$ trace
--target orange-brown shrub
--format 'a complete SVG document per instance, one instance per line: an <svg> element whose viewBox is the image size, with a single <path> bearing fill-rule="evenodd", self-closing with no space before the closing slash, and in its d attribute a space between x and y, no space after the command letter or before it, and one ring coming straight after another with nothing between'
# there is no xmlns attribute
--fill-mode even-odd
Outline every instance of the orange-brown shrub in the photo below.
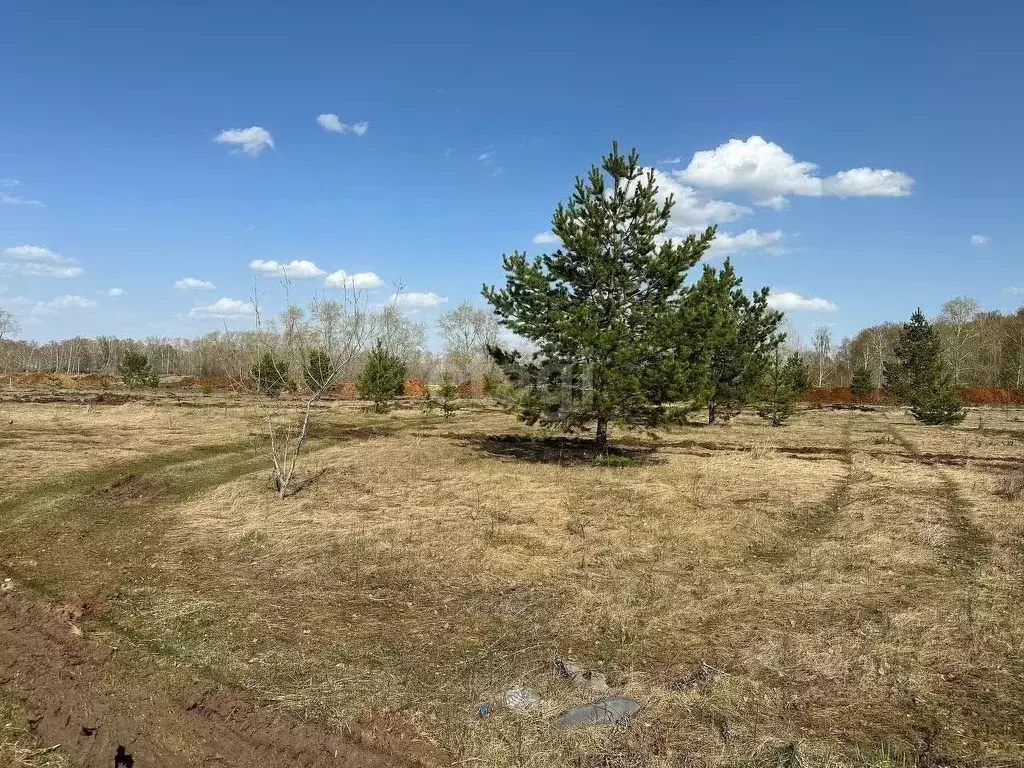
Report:
<svg viewBox="0 0 1024 768"><path fill-rule="evenodd" d="M1024 391L992 386L972 386L959 389L961 400L968 405L1024 405ZM820 405L837 404L878 404L886 401L884 393L878 390L859 398L853 395L849 388L811 388L802 395L803 402Z"/></svg>
<svg viewBox="0 0 1024 768"><path fill-rule="evenodd" d="M401 388L401 395L408 397L426 397L428 393L428 388L426 382L420 379L407 378L403 382Z"/></svg>
<svg viewBox="0 0 1024 768"><path fill-rule="evenodd" d="M466 398L480 398L485 395L486 387L484 380L481 379L477 380L470 380L459 384L457 388L459 397Z"/></svg>
<svg viewBox="0 0 1024 768"><path fill-rule="evenodd" d="M343 380L338 382L330 388L329 393L331 396L339 399L359 399L359 394L354 381L350 380Z"/></svg>
<svg viewBox="0 0 1024 768"><path fill-rule="evenodd" d="M89 374L82 374L66 377L71 379L70 386L77 388L97 388L112 387L121 383L120 378L109 374L91 373Z"/></svg>
<svg viewBox="0 0 1024 768"><path fill-rule="evenodd" d="M991 386L973 386L960 389L960 395L963 402L970 405L1024 405L1024 391Z"/></svg>
<svg viewBox="0 0 1024 768"><path fill-rule="evenodd" d="M9 386L17 388L35 388L48 387L66 389L82 389L109 388L121 384L120 378L107 374L78 374L74 375L59 373L23 372L10 374L5 377Z"/></svg>
<svg viewBox="0 0 1024 768"><path fill-rule="evenodd" d="M864 396L854 396L849 387L823 388L813 387L804 392L801 399L805 402L816 405L843 404L878 404L884 402L884 394L879 390L875 390Z"/></svg>

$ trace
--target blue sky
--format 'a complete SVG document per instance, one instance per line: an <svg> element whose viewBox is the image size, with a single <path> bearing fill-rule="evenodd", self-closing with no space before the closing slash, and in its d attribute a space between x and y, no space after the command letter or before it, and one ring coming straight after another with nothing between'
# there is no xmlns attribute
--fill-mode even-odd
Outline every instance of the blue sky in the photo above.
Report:
<svg viewBox="0 0 1024 768"><path fill-rule="evenodd" d="M919 304L931 313L950 295L971 294L987 308L1008 310L1024 300L1021 172L1024 168L1024 49L1017 40L1024 9L1005 2L728 3L573 2L344 4L323 2L167 3L2 0L0 18L0 306L18 314L25 337L43 339L76 334L183 335L249 323L244 317L225 317L259 285L269 306L281 301L275 282L250 267L250 262L312 262L295 268L295 298L306 299L339 269L358 278L385 301L392 282L402 282L423 321L467 298L479 303L480 284L501 281L500 255L515 249L542 250L532 239L547 229L553 206L614 140L635 147L687 204L679 207L677 231L717 220L748 287L769 285L802 333L823 321L841 335L877 321L905 318ZM213 283L208 291L174 287L184 277Z"/></svg>

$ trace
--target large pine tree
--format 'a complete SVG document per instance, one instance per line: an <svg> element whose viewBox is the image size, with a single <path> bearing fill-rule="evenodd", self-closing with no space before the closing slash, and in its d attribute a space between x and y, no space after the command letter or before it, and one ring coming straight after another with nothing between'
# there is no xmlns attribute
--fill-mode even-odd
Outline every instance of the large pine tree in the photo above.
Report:
<svg viewBox="0 0 1024 768"><path fill-rule="evenodd" d="M909 322L904 324L893 351L892 359L886 362L883 369L884 385L887 394L900 400L909 401L912 397L926 382L936 359L941 359L941 348L939 339L933 327L928 321L919 307L913 314Z"/></svg>
<svg viewBox="0 0 1024 768"><path fill-rule="evenodd" d="M913 416L923 423L934 425L960 423L965 414L951 376L942 359L940 340L934 328L918 308L903 328L895 346L893 360L884 367L885 389L889 395L909 402Z"/></svg>
<svg viewBox="0 0 1024 768"><path fill-rule="evenodd" d="M719 271L707 265L688 302L687 331L691 338L690 347L701 357L698 372L699 387L707 404L709 423L715 423L720 417L727 418L757 395L764 375L784 335L779 330L783 316L767 305L768 289L763 288L749 296L744 293L741 280L728 258Z"/></svg>
<svg viewBox="0 0 1024 768"><path fill-rule="evenodd" d="M912 415L920 422L930 425L945 425L958 424L964 420L966 413L962 406L958 391L954 383L953 378L942 359L937 358L931 362L923 383L910 399Z"/></svg>
<svg viewBox="0 0 1024 768"><path fill-rule="evenodd" d="M524 394L522 411L528 422L542 420L571 428L594 424L597 443L605 444L610 422L646 423L668 395L678 390L684 362L689 358L679 326L680 308L687 291L683 284L687 273L706 252L714 236L714 228L682 240L665 238L674 201L659 196L653 172L642 169L636 149L625 157L614 143L611 153L576 182L574 194L553 214L552 229L562 247L531 260L519 252L502 257L507 280L503 289L485 286L482 293L507 328L536 345L537 352L530 358L492 348L496 362Z"/></svg>

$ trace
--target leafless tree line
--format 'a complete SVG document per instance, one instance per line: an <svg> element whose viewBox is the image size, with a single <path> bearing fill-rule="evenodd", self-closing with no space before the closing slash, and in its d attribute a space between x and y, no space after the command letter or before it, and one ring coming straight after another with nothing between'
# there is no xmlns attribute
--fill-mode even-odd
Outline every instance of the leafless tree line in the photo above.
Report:
<svg viewBox="0 0 1024 768"><path fill-rule="evenodd" d="M960 295L944 303L939 314L933 320L940 337L948 369L956 386L990 386L1024 390L1024 306L1012 314L981 310L977 301ZM891 359L903 322L887 322L866 328L853 336L836 341L830 328L822 325L814 329L809 347L803 349L797 340L791 338L791 343L804 357L811 373L812 385L823 387L849 387L854 371L861 366L869 371L876 386L883 382L885 364Z"/></svg>
<svg viewBox="0 0 1024 768"><path fill-rule="evenodd" d="M145 354L154 373L160 376L237 377L241 361L252 361L268 347L296 349L318 346L335 356L335 347L348 337L354 317L365 323L369 334L361 348L337 371L338 379L353 379L357 375L366 349L378 340L405 362L410 377L433 381L448 372L457 380L475 379L493 371L484 346L496 342L501 328L491 313L466 302L439 316L436 328L442 351L434 351L427 345L428 327L403 315L394 305L371 311L361 304L354 308L349 300L335 301L316 299L306 308L290 305L275 318L261 317L258 326L245 330L218 330L192 338L157 337L139 338L107 336L70 338L56 341L36 342L17 338L20 329L14 317L0 309L0 373L30 372L71 374L102 373L116 375L119 363L129 351Z"/></svg>
<svg viewBox="0 0 1024 768"><path fill-rule="evenodd" d="M192 338L151 337L143 339L102 336L93 338L79 337L42 343L17 339L19 328L13 317L0 309L0 372L116 373L119 362L129 350L145 353L155 374L165 376L228 377L238 375L238 360L253 360L275 335L286 348L300 331L308 335L315 326L321 342L329 347L346 332L342 325L345 314L336 302L316 299L307 309L291 306L271 323L245 331L220 330ZM370 345L379 339L406 363L409 377L437 381L445 372L460 380L476 379L495 372L484 348L498 341L501 328L491 313L465 302L437 319L435 338L442 351L433 351L427 343L428 327L407 318L394 305L372 313ZM1011 314L982 310L976 300L960 296L946 301L935 320L950 371L957 386L980 385L1024 389L1024 306ZM867 327L853 336L837 340L828 326L816 327L806 347L791 333L790 345L806 358L815 387L848 387L855 369L865 367L879 386L886 362L890 359L902 322L889 322ZM361 365L366 344L337 372L340 379L354 379Z"/></svg>

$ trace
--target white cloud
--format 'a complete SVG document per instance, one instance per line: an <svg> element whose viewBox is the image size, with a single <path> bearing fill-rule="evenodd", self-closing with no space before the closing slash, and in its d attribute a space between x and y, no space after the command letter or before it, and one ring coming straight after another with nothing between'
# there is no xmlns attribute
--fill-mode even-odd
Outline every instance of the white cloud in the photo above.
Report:
<svg viewBox="0 0 1024 768"><path fill-rule="evenodd" d="M973 234L970 239L970 243L974 245L984 245L990 243L990 237L986 235L980 234Z"/></svg>
<svg viewBox="0 0 1024 768"><path fill-rule="evenodd" d="M900 197L910 195L915 181L910 176L902 172L885 169L857 168L839 172L822 180L824 195L838 197Z"/></svg>
<svg viewBox="0 0 1024 768"><path fill-rule="evenodd" d="M709 249L709 255L721 257L739 253L763 250L776 253L781 250L777 245L782 237L782 231L760 232L753 229L749 229L743 232L735 234L719 231Z"/></svg>
<svg viewBox="0 0 1024 768"><path fill-rule="evenodd" d="M234 146L237 150L249 155L256 156L267 148L274 148L274 142L271 133L258 125L242 129L234 129L224 130L214 138L214 142Z"/></svg>
<svg viewBox="0 0 1024 768"><path fill-rule="evenodd" d="M664 172L656 169L644 169L644 173L653 171L655 182L658 188L657 197L662 202L671 194L674 203L665 237L669 239L682 239L691 234L701 234L708 226L728 223L753 214L753 209L729 201L712 198L694 188L680 183L681 171ZM723 257L731 254L761 250L773 253L783 252L778 245L783 236L781 231L760 232L754 229L749 229L743 232L735 233L718 230L707 255Z"/></svg>
<svg viewBox="0 0 1024 768"><path fill-rule="evenodd" d="M78 295L72 295L68 294L48 301L38 301L30 311L35 314L50 314L71 309L91 309L99 306L97 302Z"/></svg>
<svg viewBox="0 0 1024 768"><path fill-rule="evenodd" d="M0 187L4 187L8 188L18 186L20 185L20 181L16 179L0 179Z"/></svg>
<svg viewBox="0 0 1024 768"><path fill-rule="evenodd" d="M389 300L399 306L414 308L432 307L448 301L447 297L443 297L431 292L405 292L398 294L392 294Z"/></svg>
<svg viewBox="0 0 1024 768"><path fill-rule="evenodd" d="M681 163L682 160L681 156L675 156L677 157L668 158L657 161L657 165L672 165Z"/></svg>
<svg viewBox="0 0 1024 768"><path fill-rule="evenodd" d="M274 260L267 260L257 259L249 262L249 267L254 271L266 274L282 274L288 277L302 279L319 277L325 275L325 271L309 260L293 260L287 263L278 262Z"/></svg>
<svg viewBox="0 0 1024 768"><path fill-rule="evenodd" d="M782 211L789 207L789 199L781 195L777 195L758 202L758 205L765 207L769 207L777 211Z"/></svg>
<svg viewBox="0 0 1024 768"><path fill-rule="evenodd" d="M351 133L361 137L367 133L369 128L369 123L364 121L348 124L341 121L338 115L331 113L322 113L316 119L317 122L325 131L342 134Z"/></svg>
<svg viewBox="0 0 1024 768"><path fill-rule="evenodd" d="M124 290L121 288L112 288L107 291L108 296L117 297L124 295Z"/></svg>
<svg viewBox="0 0 1024 768"><path fill-rule="evenodd" d="M758 136L753 136L746 140L732 139L715 149L696 152L687 167L677 173L682 180L699 186L726 189L737 189L750 192L758 202L782 194L821 195L821 181L813 175L818 166L809 162L798 162L781 147Z"/></svg>
<svg viewBox="0 0 1024 768"><path fill-rule="evenodd" d="M325 280L325 284L330 286L360 290L368 290L382 287L385 283L379 276L372 272L364 272L351 274L347 274L344 270L339 270L328 275Z"/></svg>
<svg viewBox="0 0 1024 768"><path fill-rule="evenodd" d="M752 136L745 140L732 139L715 149L695 152L687 168L673 173L681 180L700 187L745 191L750 194L755 204L779 208L784 206L786 195L847 197L864 196L900 197L911 194L914 180L905 173L885 169L857 168L841 171L824 179L816 174L818 165L805 161L798 161L780 146L759 136Z"/></svg>
<svg viewBox="0 0 1024 768"><path fill-rule="evenodd" d="M3 255L7 257L21 260L61 262L64 258L59 255L54 253L43 247L28 245L20 245L6 248L2 251Z"/></svg>
<svg viewBox="0 0 1024 768"><path fill-rule="evenodd" d="M42 202L37 200L19 197L0 192L0 204L9 205L25 205L35 207L44 208L45 206Z"/></svg>
<svg viewBox="0 0 1024 768"><path fill-rule="evenodd" d="M558 236L549 231L547 232L543 232L536 234L532 239L533 244L556 244L561 242Z"/></svg>
<svg viewBox="0 0 1024 768"><path fill-rule="evenodd" d="M0 251L0 270L7 271L26 276L54 277L59 278L72 278L80 276L84 270L79 266L76 260L53 252L43 247L28 245L21 245L6 248Z"/></svg>
<svg viewBox="0 0 1024 768"><path fill-rule="evenodd" d="M479 155L477 159L485 164L489 164L496 156L496 151L492 147L488 147L484 152Z"/></svg>
<svg viewBox="0 0 1024 768"><path fill-rule="evenodd" d="M823 298L813 297L805 297L793 292L770 292L766 303L775 310L788 311L831 312L837 309L836 304Z"/></svg>
<svg viewBox="0 0 1024 768"><path fill-rule="evenodd" d="M255 315L255 306L250 302L224 297L208 305L197 306L191 309L189 313L190 317L203 317L234 318Z"/></svg>
<svg viewBox="0 0 1024 768"><path fill-rule="evenodd" d="M326 131L331 132L344 133L344 125L337 114L329 113L322 113L316 119L317 123Z"/></svg>
<svg viewBox="0 0 1024 768"><path fill-rule="evenodd" d="M686 232L705 229L708 225L728 223L753 213L750 208L727 201L706 197L693 188L680 183L677 178L679 171L668 174L655 170L654 174L659 198L663 200L671 194L674 201L670 222L670 234L676 234L680 231Z"/></svg>
<svg viewBox="0 0 1024 768"><path fill-rule="evenodd" d="M212 290L216 287L212 282L205 280L189 277L174 282L174 287L180 290Z"/></svg>
<svg viewBox="0 0 1024 768"><path fill-rule="evenodd" d="M1011 285L1004 289L1007 294L1014 295L1024 295L1024 286Z"/></svg>

